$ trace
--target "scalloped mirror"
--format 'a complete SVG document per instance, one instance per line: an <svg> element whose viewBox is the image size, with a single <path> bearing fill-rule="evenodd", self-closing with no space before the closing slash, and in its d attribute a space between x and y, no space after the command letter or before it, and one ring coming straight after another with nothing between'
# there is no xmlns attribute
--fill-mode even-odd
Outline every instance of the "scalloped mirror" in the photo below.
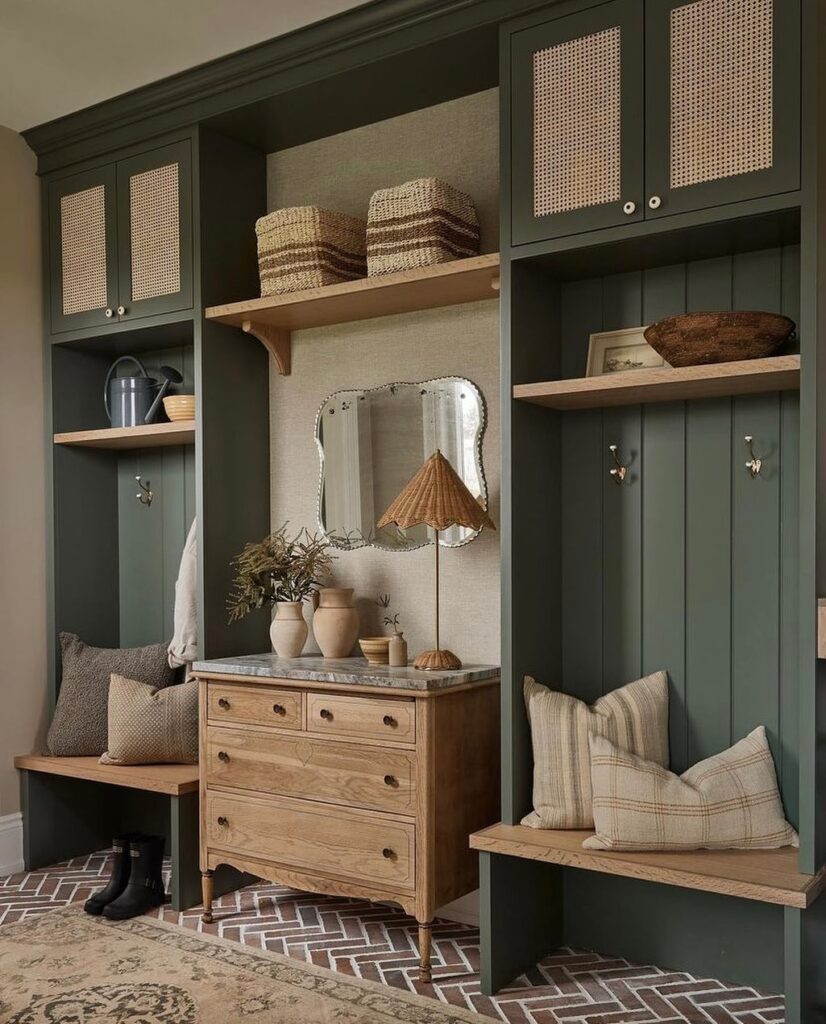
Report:
<svg viewBox="0 0 826 1024"><path fill-rule="evenodd" d="M377 529L377 520L435 449L440 449L471 491L487 509L487 493L480 451L486 418L484 399L476 385L466 378L448 377L414 383L394 383L367 390L349 390L333 393L323 403L316 418L316 438L320 459L320 480L318 506L319 528L336 547L347 549L368 546L401 552L433 543L433 531L422 525L404 531L395 526ZM479 532L454 526L440 533L440 544L453 547L470 542Z"/></svg>

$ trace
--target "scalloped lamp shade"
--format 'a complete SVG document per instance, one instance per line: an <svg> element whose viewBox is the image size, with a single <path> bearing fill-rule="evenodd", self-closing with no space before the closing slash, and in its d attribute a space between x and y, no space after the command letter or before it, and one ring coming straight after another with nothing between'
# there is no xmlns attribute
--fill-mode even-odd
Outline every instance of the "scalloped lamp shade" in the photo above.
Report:
<svg viewBox="0 0 826 1024"><path fill-rule="evenodd" d="M436 608L436 649L423 652L414 660L414 668L430 670L457 669L461 667L461 660L450 651L441 649L439 638L439 545L438 532L452 526L459 526L476 530L486 527L495 529L493 522L479 502L471 493L445 457L437 450L407 484L379 520L377 526L383 527L393 523L404 529L424 524L436 531L435 548Z"/></svg>

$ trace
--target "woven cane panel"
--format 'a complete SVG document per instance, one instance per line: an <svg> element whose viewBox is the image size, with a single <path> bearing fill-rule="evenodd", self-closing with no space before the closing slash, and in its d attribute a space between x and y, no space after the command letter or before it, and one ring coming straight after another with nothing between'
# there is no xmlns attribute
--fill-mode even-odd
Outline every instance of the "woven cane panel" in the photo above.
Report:
<svg viewBox="0 0 826 1024"><path fill-rule="evenodd" d="M533 56L534 106L534 215L541 216L612 202L620 199L621 107L621 29L616 27L538 51Z"/></svg>
<svg viewBox="0 0 826 1024"><path fill-rule="evenodd" d="M104 308L107 302L106 230L105 219L105 187L100 185L76 193L63 196L60 201L62 285L62 313L67 315Z"/></svg>
<svg viewBox="0 0 826 1024"><path fill-rule="evenodd" d="M676 188L765 169L772 166L773 21L772 0L699 0L671 11L671 188Z"/></svg>
<svg viewBox="0 0 826 1024"><path fill-rule="evenodd" d="M130 176L131 256L132 300L137 301L180 292L179 184L178 164L174 163Z"/></svg>

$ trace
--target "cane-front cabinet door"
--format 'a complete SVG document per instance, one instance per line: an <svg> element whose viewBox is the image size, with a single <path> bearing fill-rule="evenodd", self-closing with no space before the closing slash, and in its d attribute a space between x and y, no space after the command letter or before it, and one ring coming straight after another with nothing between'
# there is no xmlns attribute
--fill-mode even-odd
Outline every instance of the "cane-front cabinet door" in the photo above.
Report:
<svg viewBox="0 0 826 1024"><path fill-rule="evenodd" d="M117 164L118 192L118 229L119 295L117 312L121 321L192 307L192 195L190 142L184 141L121 160Z"/></svg>
<svg viewBox="0 0 826 1024"><path fill-rule="evenodd" d="M612 0L608 3L522 30L512 36L512 239L518 244L621 224L643 218L643 9L641 0Z"/></svg>
<svg viewBox="0 0 826 1024"><path fill-rule="evenodd" d="M51 182L49 186L49 268L52 333L104 325L116 318L118 286L117 276L116 181L115 164L110 164Z"/></svg>
<svg viewBox="0 0 826 1024"><path fill-rule="evenodd" d="M646 0L646 217L661 216L795 190L800 185L800 12L798 0Z"/></svg>

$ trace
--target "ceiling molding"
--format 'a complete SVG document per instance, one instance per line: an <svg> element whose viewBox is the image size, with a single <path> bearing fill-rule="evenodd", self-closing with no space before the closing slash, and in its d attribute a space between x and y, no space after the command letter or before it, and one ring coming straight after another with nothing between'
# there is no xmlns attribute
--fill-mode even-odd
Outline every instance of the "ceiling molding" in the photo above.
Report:
<svg viewBox="0 0 826 1024"><path fill-rule="evenodd" d="M540 0L378 0L150 84L23 132L24 138L38 156L41 174L153 135L191 125L322 78L478 26L495 23L541 5Z"/></svg>

